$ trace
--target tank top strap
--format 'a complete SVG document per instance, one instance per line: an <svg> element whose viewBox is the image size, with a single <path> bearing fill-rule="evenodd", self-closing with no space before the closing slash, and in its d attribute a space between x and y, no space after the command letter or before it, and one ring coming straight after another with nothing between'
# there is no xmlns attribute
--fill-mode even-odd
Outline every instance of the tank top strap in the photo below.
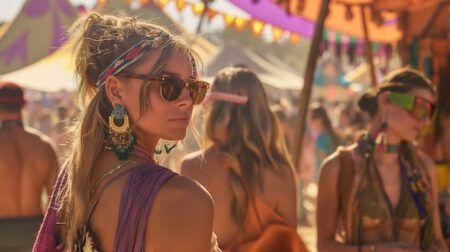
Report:
<svg viewBox="0 0 450 252"><path fill-rule="evenodd" d="M129 176L122 192L119 214L119 218L114 241L114 247L113 251L117 252L121 251L140 252L144 251L145 233L148 215L158 192L166 181L177 174L166 168L155 164L148 164L133 170Z"/></svg>
<svg viewBox="0 0 450 252"><path fill-rule="evenodd" d="M92 193L93 193L88 210L88 213L86 217L85 224L87 225L89 222L90 218L104 191L112 182L124 176L130 172L131 171L138 168L144 165L137 165L134 167L126 170L120 171L118 171L126 166L136 164L133 162L124 162L119 164L114 168L107 172L108 173L112 176L107 179L109 180L101 180L101 181ZM113 172L117 170L117 173Z"/></svg>

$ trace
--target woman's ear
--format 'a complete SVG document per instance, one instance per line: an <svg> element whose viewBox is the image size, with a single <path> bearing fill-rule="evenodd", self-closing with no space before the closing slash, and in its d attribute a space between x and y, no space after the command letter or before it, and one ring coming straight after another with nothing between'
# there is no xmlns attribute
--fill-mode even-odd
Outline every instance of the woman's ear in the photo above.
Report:
<svg viewBox="0 0 450 252"><path fill-rule="evenodd" d="M105 86L106 95L113 106L116 104L124 104L124 93L125 91L123 83L121 80L114 76L110 76L106 81Z"/></svg>
<svg viewBox="0 0 450 252"><path fill-rule="evenodd" d="M389 95L389 91L382 91L377 97L377 101L378 107L381 111L385 111L386 110L389 103L389 99L388 101Z"/></svg>

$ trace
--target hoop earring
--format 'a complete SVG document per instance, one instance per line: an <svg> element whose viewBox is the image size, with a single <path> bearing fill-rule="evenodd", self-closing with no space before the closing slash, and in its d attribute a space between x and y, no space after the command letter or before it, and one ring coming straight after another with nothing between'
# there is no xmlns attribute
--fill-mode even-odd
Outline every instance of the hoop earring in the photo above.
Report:
<svg viewBox="0 0 450 252"><path fill-rule="evenodd" d="M133 149L133 147L136 143L136 138L130 127L129 118L127 114L123 105L117 104L111 113L109 117L109 132L111 140L111 148L114 153L118 158L120 160L128 160L128 155ZM116 122L120 123L122 126L117 126Z"/></svg>

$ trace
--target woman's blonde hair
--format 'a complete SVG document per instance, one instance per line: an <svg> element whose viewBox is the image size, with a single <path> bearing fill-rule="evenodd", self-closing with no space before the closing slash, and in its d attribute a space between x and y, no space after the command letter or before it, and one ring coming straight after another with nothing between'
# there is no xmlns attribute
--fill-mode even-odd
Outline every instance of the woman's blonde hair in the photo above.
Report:
<svg viewBox="0 0 450 252"><path fill-rule="evenodd" d="M253 191L257 186L263 191L263 171L267 169L281 175L286 175L286 170L293 169L281 129L275 115L270 109L266 93L261 82L253 72L246 68L228 67L218 73L214 81L211 92L223 92L241 96L248 96L246 104L238 104L226 101L214 100L208 116L206 126L206 141L218 145L224 162L229 168L229 174L234 196L232 201L231 210L232 215L237 224L242 225L250 203L253 198Z"/></svg>
<svg viewBox="0 0 450 252"><path fill-rule="evenodd" d="M82 17L76 21L69 31L70 36L75 42L74 50L76 63L76 73L78 78L77 99L81 111L73 128L72 151L62 172L67 175L67 182L63 186L58 196L59 210L60 216L66 224L66 233L62 235L68 251L72 251L78 231L85 224L90 199L91 177L94 169L93 165L100 152L104 149L108 126L107 119L114 108L107 97L104 86L98 88L96 84L101 73L118 57L128 49L151 34L158 33L166 38L158 49L163 50L151 73L159 73L173 53L179 53L187 57L192 64L194 77L198 77L199 58L188 46L179 39L171 35L164 28L133 18L107 15L103 15L93 12ZM149 85L142 85L140 92L140 116L144 115L148 109ZM147 57L145 56L128 67L132 68L142 63Z"/></svg>

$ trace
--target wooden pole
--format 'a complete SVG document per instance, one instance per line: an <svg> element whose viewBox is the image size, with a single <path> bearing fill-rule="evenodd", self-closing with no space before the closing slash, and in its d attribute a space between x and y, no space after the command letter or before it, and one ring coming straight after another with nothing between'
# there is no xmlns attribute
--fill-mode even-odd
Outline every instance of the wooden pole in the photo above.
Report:
<svg viewBox="0 0 450 252"><path fill-rule="evenodd" d="M361 15L363 27L365 43L365 49L366 61L370 69L370 74L372 85L374 88L377 84L375 72L375 67L373 63L373 57L371 43L368 32L367 21L365 11L365 6L361 4Z"/></svg>
<svg viewBox="0 0 450 252"><path fill-rule="evenodd" d="M204 18L206 15L208 10L209 2L211 1L207 0L202 0L202 1L204 5L204 10L203 10L201 15L200 18L199 22L197 26L196 33L198 35L200 33L202 26Z"/></svg>
<svg viewBox="0 0 450 252"><path fill-rule="evenodd" d="M319 55L320 43L322 39L324 23L329 11L328 9L330 0L322 0L322 4L320 9L318 21L317 21L311 46L309 53L306 71L305 76L304 85L299 96L298 106L298 110L296 120L294 135L294 145L292 151L292 156L295 167L298 167L299 162L302 149L303 140L306 127L306 121L310 100L311 95L314 76L317 60Z"/></svg>

